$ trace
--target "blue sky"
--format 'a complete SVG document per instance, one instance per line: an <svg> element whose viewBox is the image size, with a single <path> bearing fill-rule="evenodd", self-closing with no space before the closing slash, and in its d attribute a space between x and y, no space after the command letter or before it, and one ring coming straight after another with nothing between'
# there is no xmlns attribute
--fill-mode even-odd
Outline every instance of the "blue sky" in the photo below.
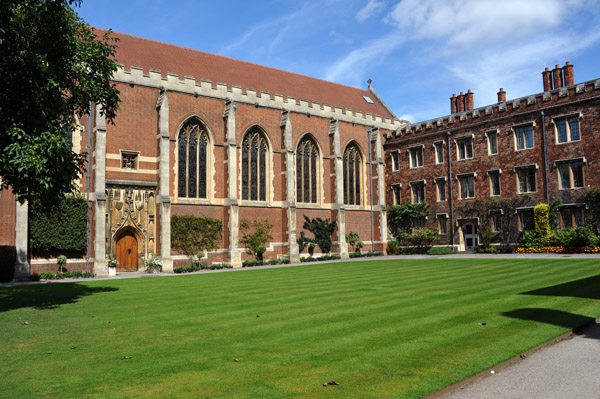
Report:
<svg viewBox="0 0 600 399"><path fill-rule="evenodd" d="M361 88L367 88L367 79L373 79L373 87L399 117L413 121L422 121L450 114L449 96L473 90L475 107L496 103L498 88L505 88L508 100L543 91L541 73L546 68L569 61L574 65L575 83L600 78L600 0L332 0L310 1L296 0L236 1L197 1L86 0L76 12L90 25L221 55Z"/></svg>

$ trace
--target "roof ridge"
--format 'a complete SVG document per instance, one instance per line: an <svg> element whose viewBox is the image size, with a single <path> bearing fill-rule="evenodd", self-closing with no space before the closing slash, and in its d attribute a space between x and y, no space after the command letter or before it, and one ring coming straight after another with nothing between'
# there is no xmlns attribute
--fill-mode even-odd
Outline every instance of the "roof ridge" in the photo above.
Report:
<svg viewBox="0 0 600 399"><path fill-rule="evenodd" d="M112 30L111 32L141 40L174 47L184 50L202 53L208 56L217 57L231 61L238 62L254 66L256 67L269 69L287 74L299 76L299 77L313 79L324 83L360 91L366 93L370 93L370 90L355 87L319 78L285 70L238 59L233 58L218 54L215 54L200 50L160 41L146 38ZM92 27L92 29L107 32L107 29ZM160 71L163 73L168 73L172 71ZM203 77L194 77L199 79Z"/></svg>

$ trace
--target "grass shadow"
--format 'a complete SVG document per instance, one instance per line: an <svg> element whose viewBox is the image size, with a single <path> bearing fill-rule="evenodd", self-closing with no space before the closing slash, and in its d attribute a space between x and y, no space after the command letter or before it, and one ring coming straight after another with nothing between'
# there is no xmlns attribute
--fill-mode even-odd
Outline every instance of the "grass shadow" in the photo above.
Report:
<svg viewBox="0 0 600 399"><path fill-rule="evenodd" d="M0 312L3 312L28 307L30 307L41 310L58 308L62 305L75 303L82 297L92 295L97 293L117 291L119 288L111 287L92 287L76 282L71 283L64 283L42 284L11 286L0 288Z"/></svg>
<svg viewBox="0 0 600 399"><path fill-rule="evenodd" d="M574 329L590 323L594 322L594 318L557 310L541 308L523 308L500 313L501 315L518 319L535 321L560 326L571 329Z"/></svg>
<svg viewBox="0 0 600 399"><path fill-rule="evenodd" d="M539 289L521 293L521 295L559 296L564 296L584 298L595 299L600 299L600 275L590 277L569 282Z"/></svg>

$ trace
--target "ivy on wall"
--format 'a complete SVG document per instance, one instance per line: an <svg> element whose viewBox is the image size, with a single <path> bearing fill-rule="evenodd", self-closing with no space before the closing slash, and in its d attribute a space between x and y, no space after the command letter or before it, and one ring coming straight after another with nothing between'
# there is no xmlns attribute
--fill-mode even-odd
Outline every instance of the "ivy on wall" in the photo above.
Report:
<svg viewBox="0 0 600 399"><path fill-rule="evenodd" d="M80 255L85 251L87 238L86 230L87 202L85 198L79 195L68 195L49 205L36 200L32 201L29 208L29 229L30 249L33 255L56 255L61 254Z"/></svg>

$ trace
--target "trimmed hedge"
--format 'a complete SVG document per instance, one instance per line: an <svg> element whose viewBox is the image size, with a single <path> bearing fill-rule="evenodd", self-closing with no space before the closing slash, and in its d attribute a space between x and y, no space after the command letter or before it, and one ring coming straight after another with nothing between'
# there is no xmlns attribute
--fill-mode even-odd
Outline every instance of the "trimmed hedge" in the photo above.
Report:
<svg viewBox="0 0 600 399"><path fill-rule="evenodd" d="M29 226L30 248L32 253L38 255L47 255L68 254L72 256L79 256L85 251L87 238L86 230L87 208L87 202L85 198L79 195L67 195L59 199L57 203L46 206L37 201L32 201L29 212Z"/></svg>

